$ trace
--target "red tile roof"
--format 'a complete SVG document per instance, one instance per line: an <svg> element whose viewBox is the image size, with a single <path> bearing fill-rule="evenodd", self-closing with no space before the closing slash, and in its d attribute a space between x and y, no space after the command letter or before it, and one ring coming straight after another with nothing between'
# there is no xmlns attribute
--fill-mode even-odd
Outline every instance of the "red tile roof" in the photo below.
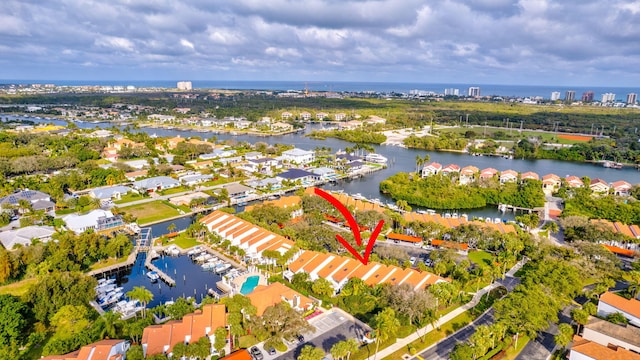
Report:
<svg viewBox="0 0 640 360"><path fill-rule="evenodd" d="M612 347L604 346L599 344L585 339L579 336L575 335L573 341L571 352L575 352L596 360L640 360L640 354L634 353L621 347L611 346Z"/></svg>
<svg viewBox="0 0 640 360"><path fill-rule="evenodd" d="M635 317L640 318L640 301L633 299L629 299L629 300L611 292L604 292L600 297L600 301L601 301L621 311L622 312L627 313Z"/></svg>

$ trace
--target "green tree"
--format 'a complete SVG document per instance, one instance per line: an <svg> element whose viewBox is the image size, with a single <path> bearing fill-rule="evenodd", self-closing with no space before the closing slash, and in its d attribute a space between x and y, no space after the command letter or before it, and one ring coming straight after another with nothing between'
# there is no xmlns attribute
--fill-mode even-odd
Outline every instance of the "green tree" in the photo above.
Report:
<svg viewBox="0 0 640 360"><path fill-rule="evenodd" d="M327 280L323 278L320 278L313 282L312 289L312 291L319 296L323 296L328 297L332 296L334 292L334 290L329 280Z"/></svg>
<svg viewBox="0 0 640 360"><path fill-rule="evenodd" d="M4 294L0 296L0 348L5 347L20 347L23 343L26 337L24 335L30 324L29 320L30 314L28 306L17 297L10 295Z"/></svg>
<svg viewBox="0 0 640 360"><path fill-rule="evenodd" d="M588 322L589 315L587 311L583 309L575 309L571 311L571 316L574 321L578 324L576 333L579 334L580 332L580 327L584 325Z"/></svg>
<svg viewBox="0 0 640 360"><path fill-rule="evenodd" d="M555 339L556 344L562 348L564 348L572 341L574 333L573 329L571 325L565 323L561 323L558 327L558 334L554 336L554 341Z"/></svg>
<svg viewBox="0 0 640 360"><path fill-rule="evenodd" d="M153 300L153 293L147 289L143 286L135 286L132 290L126 293L126 296L130 299L137 300L142 304L143 308L143 318L146 318L146 306L149 302Z"/></svg>
<svg viewBox="0 0 640 360"><path fill-rule="evenodd" d="M141 345L132 345L126 353L126 358L129 360L144 360L143 350Z"/></svg>
<svg viewBox="0 0 640 360"><path fill-rule="evenodd" d="M269 344L280 343L285 339L291 339L300 334L313 331L314 327L309 324L303 317L301 313L298 312L285 302L281 302L273 306L268 307L262 316L252 320L253 325L252 330L258 337L266 339Z"/></svg>
<svg viewBox="0 0 640 360"><path fill-rule="evenodd" d="M195 308L193 304L193 300L188 300L180 296L173 304L167 306L165 313L173 319L176 320L180 320L186 315L193 312Z"/></svg>
<svg viewBox="0 0 640 360"><path fill-rule="evenodd" d="M374 358L374 360L377 358L380 343L387 341L389 339L396 334L400 326L400 322L396 317L394 310L390 308L386 308L377 314L376 314L373 320L373 327L375 332L376 338L376 348Z"/></svg>
<svg viewBox="0 0 640 360"><path fill-rule="evenodd" d="M118 338L118 328L120 324L120 315L112 311L108 311L103 314L100 319L103 329L102 327L101 338L107 337L113 339Z"/></svg>
<svg viewBox="0 0 640 360"><path fill-rule="evenodd" d="M220 355L226 344L227 335L227 331L225 327L219 327L215 330L214 335L215 337L213 346Z"/></svg>
<svg viewBox="0 0 640 360"><path fill-rule="evenodd" d="M322 360L325 354L322 350L314 346L310 345L305 345L301 350L301 352L299 356L298 355L298 360Z"/></svg>

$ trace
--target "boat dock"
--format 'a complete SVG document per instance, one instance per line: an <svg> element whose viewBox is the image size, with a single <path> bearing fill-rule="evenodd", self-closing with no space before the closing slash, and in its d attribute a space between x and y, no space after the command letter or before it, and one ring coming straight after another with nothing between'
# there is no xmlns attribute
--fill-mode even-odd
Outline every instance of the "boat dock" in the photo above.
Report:
<svg viewBox="0 0 640 360"><path fill-rule="evenodd" d="M157 273L161 280L168 284L170 286L175 286L176 284L175 280L151 263L151 261L159 256L155 251L151 251L148 255L145 261L145 267L151 271L155 271Z"/></svg>

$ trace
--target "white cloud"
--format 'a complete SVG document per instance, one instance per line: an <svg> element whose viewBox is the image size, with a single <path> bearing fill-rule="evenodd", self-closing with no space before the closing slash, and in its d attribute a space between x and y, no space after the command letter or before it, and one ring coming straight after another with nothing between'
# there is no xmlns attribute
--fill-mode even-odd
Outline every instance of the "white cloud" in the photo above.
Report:
<svg viewBox="0 0 640 360"><path fill-rule="evenodd" d="M185 39L181 39L180 42L181 45L192 50L196 49L195 48L194 44L191 42Z"/></svg>
<svg viewBox="0 0 640 360"><path fill-rule="evenodd" d="M111 48L116 50L120 50L133 51L134 49L134 44L128 39L122 37L108 36L104 36L95 40L95 45L100 47L104 47Z"/></svg>

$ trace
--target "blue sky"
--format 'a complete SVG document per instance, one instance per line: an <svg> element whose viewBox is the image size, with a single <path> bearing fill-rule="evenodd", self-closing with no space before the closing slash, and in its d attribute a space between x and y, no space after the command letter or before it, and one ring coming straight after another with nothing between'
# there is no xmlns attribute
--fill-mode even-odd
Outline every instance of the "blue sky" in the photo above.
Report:
<svg viewBox="0 0 640 360"><path fill-rule="evenodd" d="M640 1L546 0L447 0L435 1L413 0L304 0L152 0L3 0L0 4L0 79L103 80L218 80L385 81L435 83L472 83L597 86L638 86L640 78Z"/></svg>

